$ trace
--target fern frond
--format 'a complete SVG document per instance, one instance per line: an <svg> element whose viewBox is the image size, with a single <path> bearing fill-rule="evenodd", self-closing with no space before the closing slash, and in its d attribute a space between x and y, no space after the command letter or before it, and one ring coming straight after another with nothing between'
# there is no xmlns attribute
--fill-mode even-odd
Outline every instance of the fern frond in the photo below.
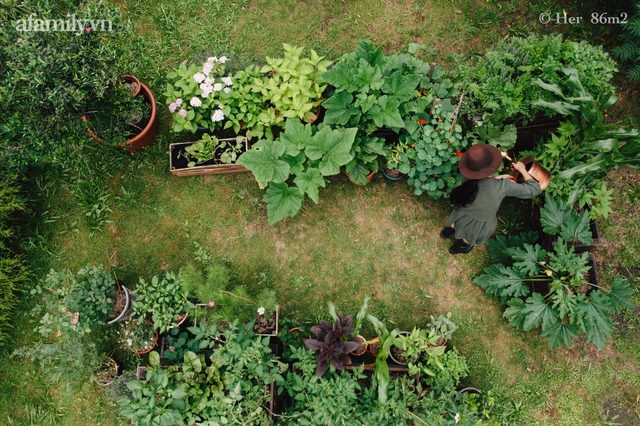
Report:
<svg viewBox="0 0 640 426"><path fill-rule="evenodd" d="M616 59L620 59L622 61L628 61L637 58L640 54L640 46L634 43L627 42L622 45L617 47L613 49L613 54Z"/></svg>
<svg viewBox="0 0 640 426"><path fill-rule="evenodd" d="M628 78L629 78L633 81L640 81L640 64L638 64L628 70L627 74Z"/></svg>

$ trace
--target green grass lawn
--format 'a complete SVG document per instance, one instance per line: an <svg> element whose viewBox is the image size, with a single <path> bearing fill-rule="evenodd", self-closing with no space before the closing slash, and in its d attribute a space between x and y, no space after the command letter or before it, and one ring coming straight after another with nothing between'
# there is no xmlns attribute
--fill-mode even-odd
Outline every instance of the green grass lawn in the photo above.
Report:
<svg viewBox="0 0 640 426"><path fill-rule="evenodd" d="M278 293L283 316L299 322L314 322L327 316L327 300L346 313L355 313L366 292L372 295L370 312L390 325L406 328L426 323L430 314L451 312L459 328L451 342L471 361L469 384L495 394L498 416L505 425L635 425L640 423L640 344L638 310L617 317L614 335L603 352L580 339L569 349L550 350L538 331L519 332L502 318L502 308L471 281L489 263L486 248L474 249L469 255L450 256L439 232L450 210L448 202L415 195L405 183L387 185L379 174L365 187L355 186L344 175L330 177L317 205L307 199L298 215L269 227L260 189L250 173L177 179L168 172L168 143L190 138L169 133L169 114L163 109L161 132L155 145L136 154L105 153L94 174L83 178L96 187L102 214L88 208L95 200L78 197L76 177L47 176L33 185L32 205L36 211L28 240L23 243L37 279L49 269L103 263L116 272L122 281L134 286L140 276L148 278L165 270L177 270L204 254L226 260L248 285L260 285L261 273L269 277ZM240 65L282 52L282 43L303 45L333 59L353 49L358 39L369 38L389 52L405 50L409 42L427 44L432 60L446 65L451 52L475 53L504 35L546 30L536 20L544 6L520 2L417 0L403 2L379 0L328 0L291 2L282 0L192 0L174 1L120 0L116 2L135 22L149 54L138 63L137 74L150 83L161 106L165 74L183 61L215 54L228 54ZM12 347L3 348L0 373L0 424L39 425L121 425L126 423L98 385L86 382L68 391L63 385L48 382L36 361L9 358L12 348L27 344L34 336L27 296L14 323ZM640 287L640 174L631 170L618 170L607 178L614 191L614 213L600 224L604 242L595 255L605 284L616 274L628 275L637 291ZM504 204L500 217L511 217L514 204ZM526 227L527 217L517 218Z"/></svg>

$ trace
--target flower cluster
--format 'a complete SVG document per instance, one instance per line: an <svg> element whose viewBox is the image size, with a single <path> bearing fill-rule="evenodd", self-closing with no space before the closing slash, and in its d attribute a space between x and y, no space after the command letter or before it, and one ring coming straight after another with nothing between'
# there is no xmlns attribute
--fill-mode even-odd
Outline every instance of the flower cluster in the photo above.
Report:
<svg viewBox="0 0 640 426"><path fill-rule="evenodd" d="M214 56L208 58L206 62L199 67L192 63L188 68L183 62L177 72L168 73L169 82L166 94L169 111L174 114L174 121L173 130L177 132L186 129L195 132L198 126L207 127L213 130L211 125L225 120L225 103L234 83L232 78L224 75L224 65L227 60L226 56L219 57Z"/></svg>
<svg viewBox="0 0 640 426"><path fill-rule="evenodd" d="M136 352L143 352L152 348L156 343L156 332L153 325L150 322L132 320L124 323L122 329L118 333L119 336L118 341L129 349Z"/></svg>

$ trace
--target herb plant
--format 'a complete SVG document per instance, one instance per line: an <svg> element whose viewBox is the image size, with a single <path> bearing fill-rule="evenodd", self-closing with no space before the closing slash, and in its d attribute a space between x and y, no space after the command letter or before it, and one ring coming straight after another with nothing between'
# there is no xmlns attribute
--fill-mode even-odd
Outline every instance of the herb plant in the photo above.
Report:
<svg viewBox="0 0 640 426"><path fill-rule="evenodd" d="M340 167L351 161L353 157L350 153L357 129L353 128L336 130L327 127L317 130L314 126L302 124L288 118L285 130L276 140L262 140L253 145L251 149L239 157L237 162L251 171L261 188L268 187L264 199L267 204L268 224L273 224L289 216L293 217L301 207L305 193L317 204L319 200L319 188L325 186L324 177L339 174ZM293 186L289 185L292 180Z"/></svg>
<svg viewBox="0 0 640 426"><path fill-rule="evenodd" d="M319 325L311 328L311 332L316 335L315 339L304 339L304 343L306 347L318 353L317 358L317 368L316 372L317 376L321 376L328 370L331 365L331 370L343 370L343 363L348 362L348 354L358 348L361 342L356 338L348 337L354 334L355 329L351 327L352 315L343 315L338 312L337 317L333 324L325 320L321 320Z"/></svg>
<svg viewBox="0 0 640 426"><path fill-rule="evenodd" d="M159 332L163 333L176 324L187 314L190 307L187 298L182 293L182 286L180 281L175 273L168 271L161 277L155 276L148 282L141 278L136 289L138 296L133 302L133 315L141 320L146 319L150 320Z"/></svg>
<svg viewBox="0 0 640 426"><path fill-rule="evenodd" d="M220 163L225 164L230 164L235 162L239 154L243 153L245 146L245 137L239 136L234 140L236 142L220 140L216 137L208 134L204 134L201 140L191 145L185 147L185 158L189 161L187 167L193 167L209 160L215 160Z"/></svg>
<svg viewBox="0 0 640 426"><path fill-rule="evenodd" d="M527 331L540 326L543 337L547 337L550 347L555 348L563 344L570 346L574 339L581 332L585 334L586 340L603 349L613 328L610 315L634 306L630 298L633 292L626 280L619 278L613 280L611 289L596 288L584 278L590 269L587 260L588 252L577 256L560 236L552 252L547 252L538 245L525 241L535 238L534 234L512 237L499 237L487 243L493 264L484 270L483 274L473 280L486 291L487 296L495 297L508 306L504 314L511 324L521 330ZM549 284L549 294L535 292L534 282L544 282Z"/></svg>

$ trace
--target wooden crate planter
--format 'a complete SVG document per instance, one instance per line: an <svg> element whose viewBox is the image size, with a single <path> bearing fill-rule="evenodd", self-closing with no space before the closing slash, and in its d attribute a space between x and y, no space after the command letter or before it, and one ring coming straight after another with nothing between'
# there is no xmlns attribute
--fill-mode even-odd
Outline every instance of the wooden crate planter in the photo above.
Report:
<svg viewBox="0 0 640 426"><path fill-rule="evenodd" d="M184 153L184 148L197 142L180 142L170 144L170 172L174 175L180 177L219 174L223 174L245 172L249 171L245 167L238 164L226 164L216 163L217 160L213 159L193 167L187 167L188 160L179 154ZM245 147L245 152L250 148L246 136L243 140ZM235 141L235 138L227 138L219 140L223 141Z"/></svg>
<svg viewBox="0 0 640 426"><path fill-rule="evenodd" d="M277 337L279 330L279 306L276 306L275 311L275 328L273 332L269 333L258 333L258 335L265 337ZM200 304L195 304L194 325L197 326L199 318L202 318L203 314L198 312L202 309L215 309L215 307L211 308L206 304L198 303Z"/></svg>

